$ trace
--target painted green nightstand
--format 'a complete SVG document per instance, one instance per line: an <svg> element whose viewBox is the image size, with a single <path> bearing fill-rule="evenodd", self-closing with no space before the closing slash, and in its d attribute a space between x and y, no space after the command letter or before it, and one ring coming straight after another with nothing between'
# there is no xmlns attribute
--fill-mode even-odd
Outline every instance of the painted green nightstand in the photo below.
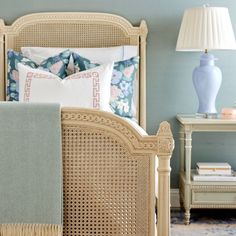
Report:
<svg viewBox="0 0 236 236"><path fill-rule="evenodd" d="M236 132L236 119L230 119L212 118L214 119L199 118L194 115L177 115L176 119L177 119L180 125L179 140L180 138L180 181L179 185L180 191L180 204L184 207L185 213L185 223L188 224L190 223L190 209L195 208L236 208L236 182L232 182L212 181L210 182L192 181L191 174L191 162L192 140L192 132Z"/></svg>

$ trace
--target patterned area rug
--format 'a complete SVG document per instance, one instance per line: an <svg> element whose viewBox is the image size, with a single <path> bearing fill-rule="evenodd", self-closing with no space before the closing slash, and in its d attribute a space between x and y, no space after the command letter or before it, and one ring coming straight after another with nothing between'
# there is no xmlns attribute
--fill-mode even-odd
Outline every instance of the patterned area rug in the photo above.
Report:
<svg viewBox="0 0 236 236"><path fill-rule="evenodd" d="M180 210L171 210L171 235L174 236L232 236L236 236L236 210L191 210L191 221L190 225L184 225L184 212Z"/></svg>

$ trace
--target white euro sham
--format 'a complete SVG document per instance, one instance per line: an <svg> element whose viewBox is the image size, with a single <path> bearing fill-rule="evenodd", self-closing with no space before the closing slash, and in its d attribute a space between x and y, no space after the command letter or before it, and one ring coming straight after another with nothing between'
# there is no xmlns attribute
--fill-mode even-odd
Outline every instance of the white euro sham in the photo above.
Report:
<svg viewBox="0 0 236 236"><path fill-rule="evenodd" d="M19 72L19 101L24 102L55 102L60 103L62 107L77 107L98 109L111 112L109 103L110 97L110 84L113 67L113 63L105 64L86 71L73 74L63 79L49 72L38 69L34 69L20 63L18 64Z"/></svg>

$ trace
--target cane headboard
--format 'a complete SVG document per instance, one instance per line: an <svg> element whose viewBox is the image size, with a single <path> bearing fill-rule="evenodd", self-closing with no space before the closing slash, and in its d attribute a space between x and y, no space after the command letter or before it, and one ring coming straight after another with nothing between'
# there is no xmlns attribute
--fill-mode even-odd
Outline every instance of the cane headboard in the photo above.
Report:
<svg viewBox="0 0 236 236"><path fill-rule="evenodd" d="M140 65L138 79L139 77L139 87L138 96L139 100L138 105L138 115L139 123L144 129L146 125L146 45L147 27L145 21L141 21L140 26L136 27L131 25L127 20L119 16L105 13L88 13L73 12L69 13L37 13L24 16L18 19L10 26L5 25L3 20L0 20L0 84L0 100L5 100L5 92L7 69L7 64L6 55L8 49L20 51L21 47L59 47L70 48L93 47L109 47L123 45L135 45L139 46Z"/></svg>

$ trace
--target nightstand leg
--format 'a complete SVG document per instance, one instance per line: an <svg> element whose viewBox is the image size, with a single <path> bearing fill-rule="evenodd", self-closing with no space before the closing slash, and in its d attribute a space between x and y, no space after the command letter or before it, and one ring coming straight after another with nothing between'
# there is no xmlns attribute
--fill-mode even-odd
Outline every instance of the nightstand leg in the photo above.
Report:
<svg viewBox="0 0 236 236"><path fill-rule="evenodd" d="M184 169L185 157L185 137L184 128L181 124L179 134L179 138L180 146L179 144L180 150L179 148L180 162L180 166L179 168L180 178L182 173L183 175L185 168ZM183 185L181 181L181 179L179 179L179 194L180 206L183 210L184 208L184 195L183 193L184 189Z"/></svg>
<svg viewBox="0 0 236 236"><path fill-rule="evenodd" d="M183 172L184 172L184 156L185 154L184 145L185 147L184 142L184 136L185 138L184 134L184 130L182 126L180 129L179 135L179 139L180 145L179 144L180 148L180 173Z"/></svg>
<svg viewBox="0 0 236 236"><path fill-rule="evenodd" d="M191 160L192 142L192 132L190 131L186 131L185 134L185 172L186 176L184 193L184 197L185 215L185 224L189 224L190 222L190 213L191 195Z"/></svg>
<svg viewBox="0 0 236 236"><path fill-rule="evenodd" d="M185 224L188 225L190 224L190 210L186 210L185 213Z"/></svg>

